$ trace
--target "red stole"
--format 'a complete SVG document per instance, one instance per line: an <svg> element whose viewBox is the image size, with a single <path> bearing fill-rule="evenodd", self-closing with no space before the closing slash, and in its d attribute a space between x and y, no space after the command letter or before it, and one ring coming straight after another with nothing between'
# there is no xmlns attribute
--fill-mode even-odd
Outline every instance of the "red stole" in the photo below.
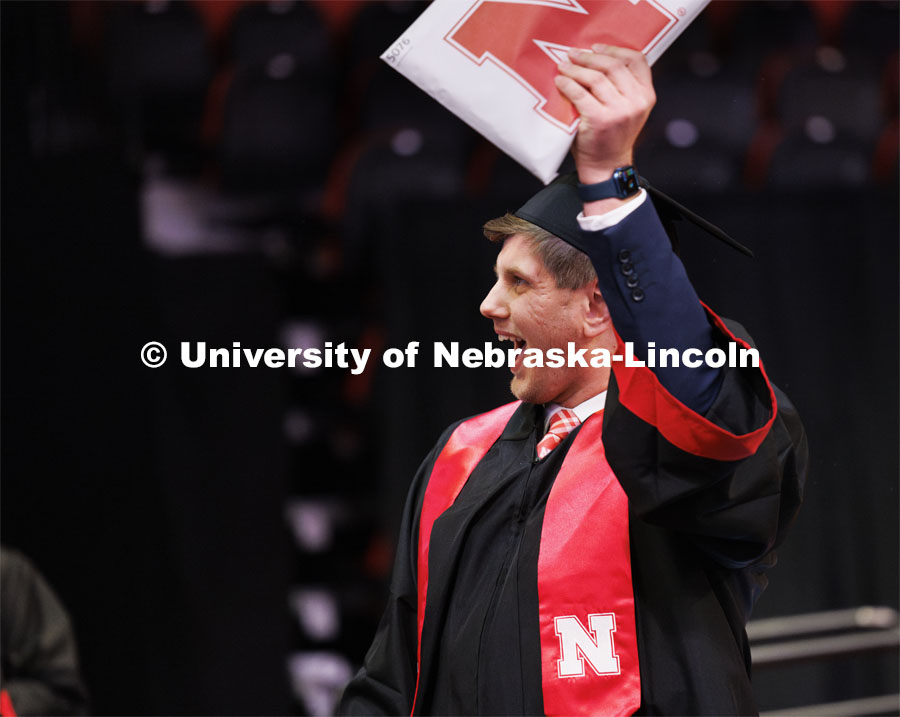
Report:
<svg viewBox="0 0 900 717"><path fill-rule="evenodd" d="M6 689L0 691L0 716L5 717L16 717L16 713L10 697Z"/></svg>
<svg viewBox="0 0 900 717"><path fill-rule="evenodd" d="M573 441L551 489L545 510L538 563L538 587L544 709L547 714L629 715L640 707L640 680L632 588L627 498L606 461L601 439L602 415L601 411L588 419ZM421 662L421 642L427 593L429 542L434 521L453 503L471 473L500 435L519 403L515 402L463 422L453 433L436 461L425 493L420 520L418 554L418 666Z"/></svg>

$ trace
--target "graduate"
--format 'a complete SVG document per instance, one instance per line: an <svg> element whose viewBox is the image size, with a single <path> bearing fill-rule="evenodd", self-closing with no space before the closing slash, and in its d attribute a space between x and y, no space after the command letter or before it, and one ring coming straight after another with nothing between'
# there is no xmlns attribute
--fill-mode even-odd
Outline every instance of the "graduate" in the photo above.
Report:
<svg viewBox="0 0 900 717"><path fill-rule="evenodd" d="M527 365L520 356L511 368L513 403L449 426L420 467L407 498L387 608L361 671L347 687L340 708L343 714L755 714L750 678L750 652L744 625L775 561L775 550L798 513L807 463L805 434L793 406L766 377L764 365L666 366ZM753 347L744 330L701 304L660 220L661 200L642 187L632 161L634 143L655 102L650 69L641 52L599 45L571 52L558 69L557 88L577 108L581 123L572 148L577 172L546 187L514 213L486 222L485 235L500 245L494 285L479 307L501 340L518 349L601 349L617 356L629 345L639 360L650 348L726 352Z"/></svg>

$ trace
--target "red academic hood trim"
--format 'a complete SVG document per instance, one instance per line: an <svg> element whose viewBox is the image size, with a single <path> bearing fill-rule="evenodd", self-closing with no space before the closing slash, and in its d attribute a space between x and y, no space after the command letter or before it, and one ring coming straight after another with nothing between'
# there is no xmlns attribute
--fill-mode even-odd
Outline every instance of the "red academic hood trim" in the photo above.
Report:
<svg viewBox="0 0 900 717"><path fill-rule="evenodd" d="M421 671L421 649L428 581L428 557L430 537L434 522L455 500L472 471L501 434L508 421L521 402L516 401L500 407L462 423L454 431L438 457L426 488L420 520L419 533L417 575L418 610L417 677L412 709L414 714Z"/></svg>
<svg viewBox="0 0 900 717"><path fill-rule="evenodd" d="M644 367L628 367L621 361L614 361L613 368L619 391L619 403L647 423L653 426L671 443L682 450L695 455L720 461L731 461L743 459L753 454L767 435L776 416L777 406L773 389L761 362L760 370L768 388L770 417L764 425L754 431L741 435L734 434L710 421L687 407L665 389L651 369ZM717 315L704 305L717 328L741 347L751 348L749 344L732 333ZM623 341L617 334L619 348L617 353L622 353Z"/></svg>

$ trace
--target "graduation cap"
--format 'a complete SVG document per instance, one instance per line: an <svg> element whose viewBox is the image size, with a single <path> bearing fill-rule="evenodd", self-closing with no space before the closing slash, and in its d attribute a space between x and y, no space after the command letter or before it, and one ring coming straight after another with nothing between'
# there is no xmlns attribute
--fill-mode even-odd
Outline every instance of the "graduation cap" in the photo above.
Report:
<svg viewBox="0 0 900 717"><path fill-rule="evenodd" d="M536 194L513 214L538 226L576 246L580 244L582 233L576 218L583 208L583 204L576 191L577 176L574 172L559 177ZM716 226L685 207L648 183L645 178L639 177L640 184L649 194L676 251L678 243L674 221L687 220L707 233L749 257L753 257L752 251Z"/></svg>

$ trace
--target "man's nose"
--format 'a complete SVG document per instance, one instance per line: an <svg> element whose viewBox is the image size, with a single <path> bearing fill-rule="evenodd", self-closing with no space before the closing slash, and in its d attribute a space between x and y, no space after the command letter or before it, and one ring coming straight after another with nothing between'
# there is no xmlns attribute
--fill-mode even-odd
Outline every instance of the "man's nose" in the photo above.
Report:
<svg viewBox="0 0 900 717"><path fill-rule="evenodd" d="M494 284L480 305L480 313L484 316L490 319L503 319L509 316L508 308L505 302L502 298L502 288L499 281Z"/></svg>

